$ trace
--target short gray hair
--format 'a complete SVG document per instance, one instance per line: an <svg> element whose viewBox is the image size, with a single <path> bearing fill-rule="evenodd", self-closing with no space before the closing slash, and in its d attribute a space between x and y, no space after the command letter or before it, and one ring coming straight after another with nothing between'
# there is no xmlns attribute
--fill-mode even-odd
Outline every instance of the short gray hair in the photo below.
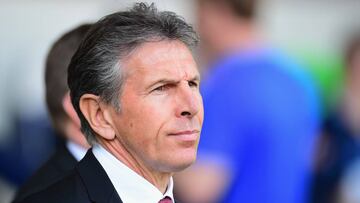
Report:
<svg viewBox="0 0 360 203"><path fill-rule="evenodd" d="M157 10L154 4L149 5L145 3L136 3L129 11L117 12L106 16L93 25L73 57L69 66L68 73L68 82L72 103L81 121L81 128L89 143L92 144L96 142L96 134L91 128L88 122L80 110L79 103L81 96L87 93L91 94L98 95L103 102L113 105L120 112L119 96L125 77L121 70L121 60L128 55L137 47L146 42L169 40L178 40L184 43L190 50L198 45L199 40L198 36L191 25L187 24L183 18L172 12L166 11L161 12Z"/></svg>

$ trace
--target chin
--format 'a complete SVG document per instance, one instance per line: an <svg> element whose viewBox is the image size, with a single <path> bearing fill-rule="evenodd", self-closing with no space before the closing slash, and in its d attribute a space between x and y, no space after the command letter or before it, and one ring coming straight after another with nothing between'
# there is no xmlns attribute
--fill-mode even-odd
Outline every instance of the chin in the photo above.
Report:
<svg viewBox="0 0 360 203"><path fill-rule="evenodd" d="M174 154L170 157L169 158L163 166L164 166L163 171L170 172L179 172L185 169L193 164L196 160L196 149L195 152L185 152Z"/></svg>
<svg viewBox="0 0 360 203"><path fill-rule="evenodd" d="M182 165L178 165L175 169L174 167L174 172L179 172L184 170L190 166L196 161L194 159L193 161L185 163L183 163Z"/></svg>

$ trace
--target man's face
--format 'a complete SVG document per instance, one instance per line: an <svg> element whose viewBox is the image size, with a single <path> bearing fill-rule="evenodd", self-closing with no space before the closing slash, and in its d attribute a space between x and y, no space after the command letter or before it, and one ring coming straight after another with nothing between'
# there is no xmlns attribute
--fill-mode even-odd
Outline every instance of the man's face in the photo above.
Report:
<svg viewBox="0 0 360 203"><path fill-rule="evenodd" d="M195 62L190 51L182 42L176 41L162 41L158 42L145 43L134 51L122 64L123 69L126 77L120 98L120 113L113 113L117 138L126 150L141 164L155 171L170 172L181 170L188 166L195 161L197 148L203 119L203 111L202 98L199 92L199 73Z"/></svg>

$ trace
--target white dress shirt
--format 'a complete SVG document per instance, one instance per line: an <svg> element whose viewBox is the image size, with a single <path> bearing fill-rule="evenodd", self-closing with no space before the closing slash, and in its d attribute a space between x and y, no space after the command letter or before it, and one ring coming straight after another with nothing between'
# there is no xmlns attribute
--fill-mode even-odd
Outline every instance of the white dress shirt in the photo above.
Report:
<svg viewBox="0 0 360 203"><path fill-rule="evenodd" d="M99 145L95 145L92 150L96 158L100 163L106 172L121 199L125 203L158 203L162 199L167 196L171 198L174 203L173 192L173 180L171 176L168 186L166 190L165 194L162 194L159 189L145 179L134 171L129 168L101 146Z"/></svg>
<svg viewBox="0 0 360 203"><path fill-rule="evenodd" d="M78 161L80 161L85 155L87 151L88 150L83 147L71 141L67 141L66 146L67 148L70 152L75 158Z"/></svg>

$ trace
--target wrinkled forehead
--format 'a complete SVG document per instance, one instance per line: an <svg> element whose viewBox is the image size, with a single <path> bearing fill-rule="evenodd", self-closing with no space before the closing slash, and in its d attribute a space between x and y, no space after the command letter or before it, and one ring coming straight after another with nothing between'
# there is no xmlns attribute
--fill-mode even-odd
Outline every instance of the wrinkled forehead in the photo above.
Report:
<svg viewBox="0 0 360 203"><path fill-rule="evenodd" d="M162 60L167 57L176 57L179 59L193 58L191 52L186 45L182 42L178 40L165 40L163 41L151 42L147 42L142 44L134 50L130 57L136 59L142 58L143 62L148 64L157 63L157 62Z"/></svg>
<svg viewBox="0 0 360 203"><path fill-rule="evenodd" d="M124 61L124 68L128 75L141 72L143 74L147 74L154 75L163 73L174 74L180 74L184 76L194 77L194 75L199 75L196 62L195 61L191 51L185 44L180 41L175 40L171 41L167 40L167 41L152 42L148 42L143 44L134 50Z"/></svg>

